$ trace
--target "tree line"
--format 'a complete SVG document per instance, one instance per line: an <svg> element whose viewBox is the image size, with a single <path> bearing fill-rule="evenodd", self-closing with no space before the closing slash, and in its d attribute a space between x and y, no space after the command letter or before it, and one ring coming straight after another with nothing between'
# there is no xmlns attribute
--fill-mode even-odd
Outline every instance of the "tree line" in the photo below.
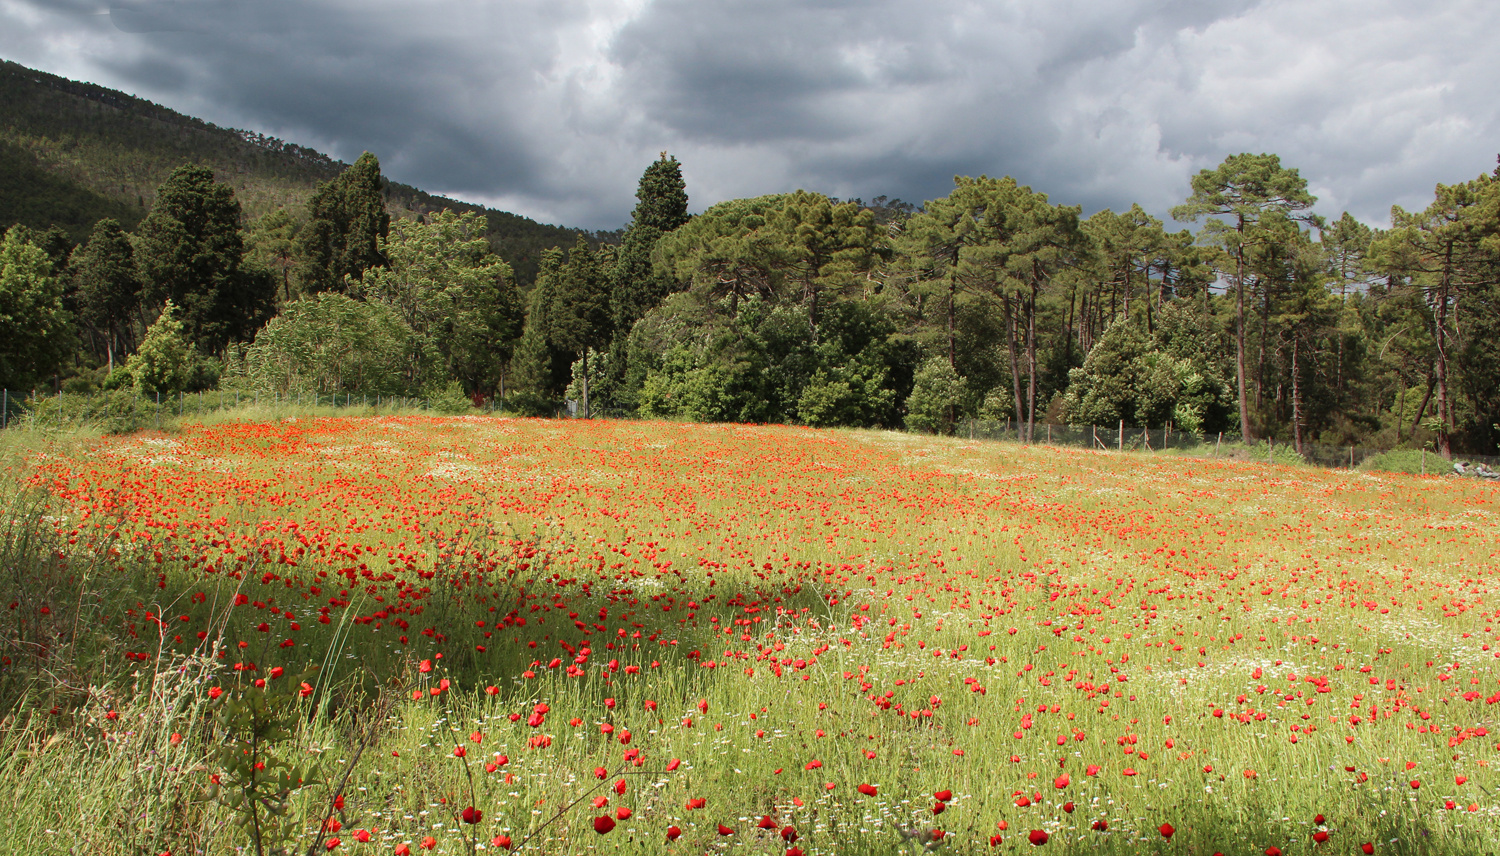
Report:
<svg viewBox="0 0 1500 856"><path fill-rule="evenodd" d="M1246 439L1494 453L1500 433L1500 172L1436 188L1432 204L1419 212L1393 207L1389 229L1316 216L1305 179L1271 154L1237 154L1193 177L1191 193L1171 216L1197 228L1174 230L1139 207L1087 216L1009 178L957 177L949 195L917 206L881 197L868 204L805 191L726 201L691 217L680 164L665 153L644 170L629 226L614 236L541 251L528 283L484 240L489 225L474 211L391 218L377 159L369 153L318 189L301 210L279 209L247 225L232 190L202 166L173 171L134 232L107 218L75 249L62 233L12 228L0 253L0 384L17 389L41 383L155 392L220 386L281 392L427 394L500 399L513 412L550 416L571 401L578 414L950 431L963 418L1014 420L1027 437L1045 422L1238 433Z"/></svg>

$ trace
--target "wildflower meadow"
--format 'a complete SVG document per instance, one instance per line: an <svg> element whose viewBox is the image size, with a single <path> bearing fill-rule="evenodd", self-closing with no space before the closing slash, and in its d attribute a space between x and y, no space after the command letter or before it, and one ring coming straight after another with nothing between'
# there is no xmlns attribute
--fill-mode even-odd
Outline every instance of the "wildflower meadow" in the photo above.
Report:
<svg viewBox="0 0 1500 856"><path fill-rule="evenodd" d="M1500 487L1485 482L967 441L907 434L786 427L408 415L233 422L85 441L11 440L4 499L0 757L0 852L133 854L430 853L853 854L882 853L1461 854L1500 853Z"/></svg>

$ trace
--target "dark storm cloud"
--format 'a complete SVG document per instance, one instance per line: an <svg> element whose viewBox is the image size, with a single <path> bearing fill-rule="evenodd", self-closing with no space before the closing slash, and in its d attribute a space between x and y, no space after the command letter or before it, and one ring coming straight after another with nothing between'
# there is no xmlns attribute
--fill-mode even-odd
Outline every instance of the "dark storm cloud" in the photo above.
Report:
<svg viewBox="0 0 1500 856"><path fill-rule="evenodd" d="M394 179L552 221L608 229L627 219L637 176L664 149L682 159L695 209L728 198L804 187L844 197L886 195L917 202L947 193L954 174L1009 174L1062 203L1121 209L1137 201L1160 217L1187 193L1190 175L1238 151L1274 151L1308 178L1324 212L1381 221L1391 203L1424 206L1436 181L1461 181L1490 166L1500 133L1500 112L1488 82L1500 77L1500 62L1484 37L1500 24L1500 4L1461 0L1220 0L500 0L99 0L0 0L0 55L53 72L114 86L217 123L269 133L350 159L370 149Z"/></svg>
<svg viewBox="0 0 1500 856"><path fill-rule="evenodd" d="M161 0L133 0L110 4L109 11L111 23L122 32L137 34L165 32L194 32L207 33L219 31L286 33L290 28L295 8L286 0Z"/></svg>

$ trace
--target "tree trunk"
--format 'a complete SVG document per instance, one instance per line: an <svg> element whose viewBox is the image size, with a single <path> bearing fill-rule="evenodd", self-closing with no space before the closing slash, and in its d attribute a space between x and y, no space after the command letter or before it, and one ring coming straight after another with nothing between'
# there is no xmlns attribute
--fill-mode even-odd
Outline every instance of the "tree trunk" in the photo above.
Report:
<svg viewBox="0 0 1500 856"><path fill-rule="evenodd" d="M1291 363L1292 381L1292 417L1294 441L1294 447L1300 456L1303 452L1302 409L1301 404L1299 372L1299 339L1294 336L1292 343L1292 359Z"/></svg>
<svg viewBox="0 0 1500 856"><path fill-rule="evenodd" d="M1008 294L1001 298L1003 315L1007 332L1007 343L1012 381L1015 418L1018 423L1022 420L1025 411L1022 394L1020 375L1020 361L1017 349L1017 327L1014 309L1011 304L1011 298Z"/></svg>
<svg viewBox="0 0 1500 856"><path fill-rule="evenodd" d="M948 356L950 367L956 369L956 285L950 275L947 311L947 318Z"/></svg>
<svg viewBox="0 0 1500 856"><path fill-rule="evenodd" d="M1425 414L1428 404L1432 397L1435 385L1435 377L1429 377L1429 382L1412 424L1412 435L1414 436L1420 425L1422 418Z"/></svg>
<svg viewBox="0 0 1500 856"><path fill-rule="evenodd" d="M1434 316L1436 355L1434 370L1437 397L1436 408L1440 423L1438 435L1438 451L1444 459L1451 459L1451 435L1454 426L1448 384L1446 357L1446 329L1451 271L1452 249L1451 242L1447 248L1442 280L1438 292Z"/></svg>
<svg viewBox="0 0 1500 856"><path fill-rule="evenodd" d="M584 419L590 419L589 388L589 349L586 345L583 352L583 386L582 390L583 394L582 409Z"/></svg>
<svg viewBox="0 0 1500 856"><path fill-rule="evenodd" d="M1064 345L1065 349L1064 360L1064 365L1071 367L1074 343L1074 334L1075 306L1077 294L1077 286L1070 288L1069 299L1069 304L1064 327Z"/></svg>
<svg viewBox="0 0 1500 856"><path fill-rule="evenodd" d="M1028 382L1026 432L1026 443L1034 442L1034 427L1036 411L1037 381L1036 313L1036 301L1038 289L1037 272L1034 271L1031 286L1031 291L1027 304L1027 344Z"/></svg>
<svg viewBox="0 0 1500 856"><path fill-rule="evenodd" d="M1245 311L1244 288L1244 263L1243 240L1244 222L1242 216L1236 225L1241 237L1241 243L1236 249L1236 377L1242 441L1249 443L1253 438L1249 420L1245 370Z"/></svg>

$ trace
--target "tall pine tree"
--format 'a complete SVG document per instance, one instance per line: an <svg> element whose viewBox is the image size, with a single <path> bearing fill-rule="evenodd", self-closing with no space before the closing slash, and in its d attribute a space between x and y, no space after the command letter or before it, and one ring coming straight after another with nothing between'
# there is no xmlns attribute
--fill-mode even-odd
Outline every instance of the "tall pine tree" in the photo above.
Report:
<svg viewBox="0 0 1500 856"><path fill-rule="evenodd" d="M138 307L141 296L141 282L137 271L133 248L128 236L116 219L106 218L96 223L87 244L72 256L70 266L71 277L77 296L78 311L81 319L103 340L107 366L112 372L116 351L133 349L131 316Z"/></svg>

